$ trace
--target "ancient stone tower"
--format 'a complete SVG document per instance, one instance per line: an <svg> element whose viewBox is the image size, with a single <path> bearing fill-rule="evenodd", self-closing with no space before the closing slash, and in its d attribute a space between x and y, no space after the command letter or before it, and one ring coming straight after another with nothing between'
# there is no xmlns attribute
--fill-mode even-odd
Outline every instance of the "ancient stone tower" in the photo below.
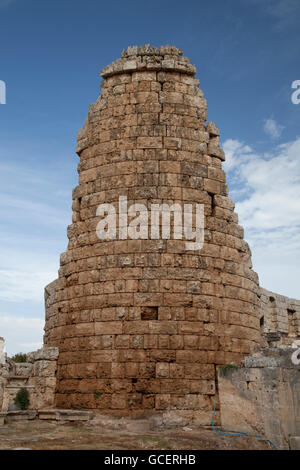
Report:
<svg viewBox="0 0 300 470"><path fill-rule="evenodd" d="M101 95L90 107L85 125L78 135L79 184L73 191L73 223L68 228L69 245L66 252L62 254L58 279L46 287L46 307L45 346L59 346L59 359L56 403L57 407L98 409L108 413L168 412L170 416L181 416L200 424L210 424L216 385L216 366L233 362L238 364L260 340L258 278L251 268L251 254L227 190L222 164L225 155L219 146L219 131L212 122L206 122L206 102L195 78L196 69L177 47L128 47L119 59L104 69ZM128 206L134 203L144 204L149 211L151 204L204 204L204 245L200 251L187 250L185 239L164 238L132 239L125 236L109 240L100 240L96 232L100 217L97 209L100 204L113 204L118 216L120 196L127 197Z"/></svg>

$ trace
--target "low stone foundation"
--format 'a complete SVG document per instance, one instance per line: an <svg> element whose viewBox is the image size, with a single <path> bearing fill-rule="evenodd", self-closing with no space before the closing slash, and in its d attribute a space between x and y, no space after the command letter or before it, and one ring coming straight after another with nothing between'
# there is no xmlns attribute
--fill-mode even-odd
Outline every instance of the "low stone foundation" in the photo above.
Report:
<svg viewBox="0 0 300 470"><path fill-rule="evenodd" d="M68 410L48 409L40 410L22 410L2 412L0 414L0 424L7 424L12 422L25 421L31 421L36 419L44 421L54 422L58 421L63 423L72 422L85 422L89 421L94 417L94 413L90 411Z"/></svg>
<svg viewBox="0 0 300 470"><path fill-rule="evenodd" d="M298 449L300 444L300 378L299 349L282 347L264 348L255 354L244 359L242 366L225 365L218 369L216 383L217 411L215 424L219 425L219 419L224 430L264 436L267 440L271 440L279 449ZM52 422L87 422L92 420L95 425L113 421L117 427L129 418L128 414L121 416L119 410L110 410L107 414L102 410L96 414L90 410L55 409L55 398L58 349L53 347L41 349L27 355L28 363L15 363L7 358L0 368L0 425L18 421L46 420ZM136 427L136 422L145 423L158 428L182 428L188 425L195 427L204 426L197 412L192 413L188 410L163 410L155 413L131 414L129 425ZM31 405L27 411L15 410L13 405L15 395L20 388L28 388ZM206 424L211 425L211 415Z"/></svg>

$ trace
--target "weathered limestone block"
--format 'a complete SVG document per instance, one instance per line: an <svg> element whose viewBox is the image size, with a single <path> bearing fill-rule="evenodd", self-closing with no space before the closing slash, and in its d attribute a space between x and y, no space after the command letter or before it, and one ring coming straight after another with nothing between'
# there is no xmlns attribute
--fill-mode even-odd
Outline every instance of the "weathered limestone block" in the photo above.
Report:
<svg viewBox="0 0 300 470"><path fill-rule="evenodd" d="M18 376L28 376L31 374L32 370L32 364L28 362L27 363L23 362L25 363L16 363L15 366L15 375Z"/></svg>
<svg viewBox="0 0 300 470"><path fill-rule="evenodd" d="M56 361L58 357L58 349L55 347L45 347L36 351L28 353L27 356L27 361L31 363L33 363L37 361Z"/></svg>
<svg viewBox="0 0 300 470"><path fill-rule="evenodd" d="M293 450L300 450L300 436L294 436L290 438L290 449Z"/></svg>
<svg viewBox="0 0 300 470"><path fill-rule="evenodd" d="M40 361L36 361L34 364L34 371L33 369L34 376L39 377L45 377L52 376L55 374L56 368L56 362L54 361L50 361L52 362L42 360Z"/></svg>
<svg viewBox="0 0 300 470"><path fill-rule="evenodd" d="M244 432L250 434L261 435L269 439L280 448L285 449L289 448L289 442L290 436L300 436L300 365L292 362L292 355L295 349L289 348L281 349L271 348L262 350L251 357L245 358L245 367L230 370L224 377L219 373L218 380L221 420L222 427L228 430Z"/></svg>

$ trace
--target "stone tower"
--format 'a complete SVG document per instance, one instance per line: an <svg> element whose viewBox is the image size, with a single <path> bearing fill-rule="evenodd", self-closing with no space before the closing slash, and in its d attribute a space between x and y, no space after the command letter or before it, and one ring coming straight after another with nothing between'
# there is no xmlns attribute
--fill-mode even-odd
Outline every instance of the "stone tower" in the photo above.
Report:
<svg viewBox="0 0 300 470"><path fill-rule="evenodd" d="M61 255L59 278L46 288L46 307L45 346L59 346L59 358L56 405L63 408L88 408L116 414L137 414L141 412L168 412L168 416L202 424L210 424L215 391L217 365L240 362L261 340L259 318L259 293L258 278L251 265L251 254L227 190L222 164L224 153L219 145L219 132L215 124L206 121L206 102L195 75L196 69L177 47L128 47L121 58L102 70L101 94L95 103L90 106L86 123L78 133L79 185L73 190L73 222L68 228L69 245L66 252ZM96 232L100 218L97 208L102 204L113 204L118 215L120 196L126 197L128 205L138 202L150 210L151 204L200 204L204 206L204 245L200 251L187 251L185 239L165 238L131 239L127 237L101 241Z"/></svg>

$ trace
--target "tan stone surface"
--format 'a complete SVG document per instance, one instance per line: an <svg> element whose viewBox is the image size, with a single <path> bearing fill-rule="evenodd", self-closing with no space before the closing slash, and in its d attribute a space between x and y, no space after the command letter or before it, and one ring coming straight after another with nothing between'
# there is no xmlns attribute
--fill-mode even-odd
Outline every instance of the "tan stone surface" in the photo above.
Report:
<svg viewBox="0 0 300 470"><path fill-rule="evenodd" d="M245 367L229 371L224 377L220 373L218 378L221 422L223 429L255 435L261 435L271 440L279 448L287 450L290 446L290 436L300 436L300 365L293 364L292 355L294 348L266 348L252 356L245 358Z"/></svg>

